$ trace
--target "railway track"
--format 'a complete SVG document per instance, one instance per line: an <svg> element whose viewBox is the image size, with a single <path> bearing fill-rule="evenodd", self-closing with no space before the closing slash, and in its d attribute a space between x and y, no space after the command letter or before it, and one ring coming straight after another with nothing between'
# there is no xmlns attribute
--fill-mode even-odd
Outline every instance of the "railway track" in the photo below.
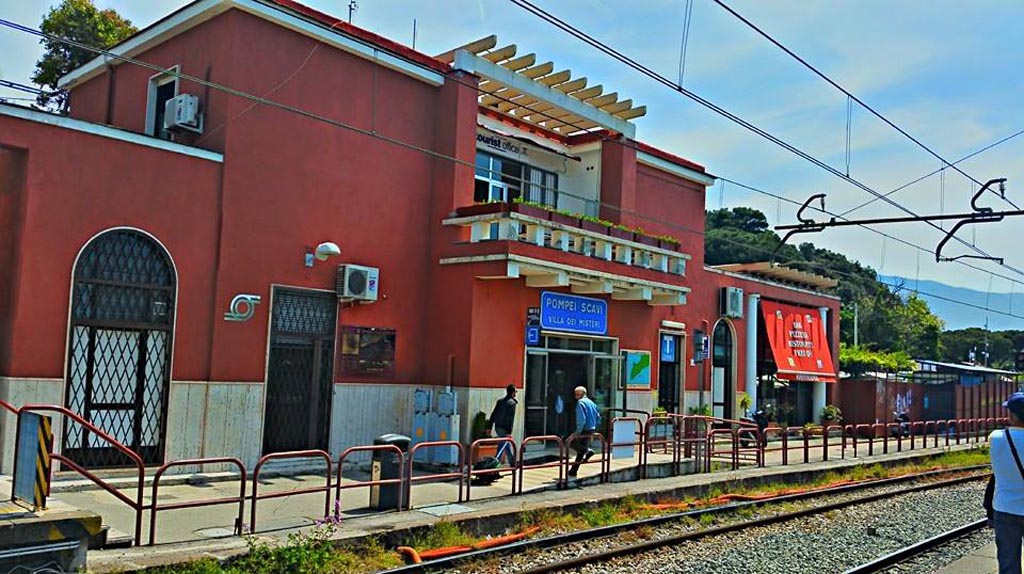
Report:
<svg viewBox="0 0 1024 574"><path fill-rule="evenodd" d="M741 502L660 516L619 524L527 540L496 548L472 552L384 571L380 574L425 574L458 570L472 570L472 565L500 561L501 557L531 552L557 555L562 549L578 543L611 538L630 532L637 532L709 516L726 515L760 507L830 497L843 496L848 498L836 502L750 520L636 542L623 542L598 552L583 552L569 559L554 558L539 565L515 571L531 574L542 574L579 569L588 566L694 541L773 524L781 523L893 497L895 493L885 488L921 481L925 483L899 489L899 495L955 486L988 478L987 465L961 468L933 471L777 497L771 499ZM883 488L883 492L860 496L850 496L859 492ZM942 478L951 475L961 475L966 472L974 474L947 479Z"/></svg>
<svg viewBox="0 0 1024 574"><path fill-rule="evenodd" d="M907 562L924 554L935 551L985 528L987 520L978 520L940 534L881 557L875 560L845 571L843 574L875 574L885 572L893 567Z"/></svg>

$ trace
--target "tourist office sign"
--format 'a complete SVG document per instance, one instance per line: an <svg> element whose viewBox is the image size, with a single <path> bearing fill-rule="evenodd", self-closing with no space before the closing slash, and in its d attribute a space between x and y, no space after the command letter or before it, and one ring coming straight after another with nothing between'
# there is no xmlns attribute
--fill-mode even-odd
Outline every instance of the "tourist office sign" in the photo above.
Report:
<svg viewBox="0 0 1024 574"><path fill-rule="evenodd" d="M599 299L544 291L541 295L540 313L541 327L546 330L553 330L594 335L603 335L607 334L608 312L608 306L606 301Z"/></svg>

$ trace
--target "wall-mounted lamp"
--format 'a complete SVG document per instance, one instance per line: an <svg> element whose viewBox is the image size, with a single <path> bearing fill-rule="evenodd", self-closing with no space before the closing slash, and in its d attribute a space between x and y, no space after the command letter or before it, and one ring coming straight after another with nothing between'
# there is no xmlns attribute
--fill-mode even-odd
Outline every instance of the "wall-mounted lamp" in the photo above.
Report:
<svg viewBox="0 0 1024 574"><path fill-rule="evenodd" d="M307 252L305 255L305 267L313 267L315 260L325 261L330 257L340 255L341 251L339 246L335 243L331 242L321 242L313 252Z"/></svg>

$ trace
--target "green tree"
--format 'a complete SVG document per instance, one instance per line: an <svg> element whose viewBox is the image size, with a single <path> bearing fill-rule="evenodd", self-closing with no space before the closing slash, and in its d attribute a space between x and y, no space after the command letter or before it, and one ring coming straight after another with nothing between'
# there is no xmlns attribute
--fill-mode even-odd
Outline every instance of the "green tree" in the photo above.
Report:
<svg viewBox="0 0 1024 574"><path fill-rule="evenodd" d="M58 6L52 8L42 20L41 29L44 33L59 38L72 40L88 46L106 49L124 40L136 32L136 28L112 9L100 10L89 0L63 0ZM40 42L45 48L44 54L37 63L31 81L50 91L37 97L37 104L66 111L68 94L58 88L59 79L68 73L95 58L98 54L90 50L73 46L55 39L43 38Z"/></svg>

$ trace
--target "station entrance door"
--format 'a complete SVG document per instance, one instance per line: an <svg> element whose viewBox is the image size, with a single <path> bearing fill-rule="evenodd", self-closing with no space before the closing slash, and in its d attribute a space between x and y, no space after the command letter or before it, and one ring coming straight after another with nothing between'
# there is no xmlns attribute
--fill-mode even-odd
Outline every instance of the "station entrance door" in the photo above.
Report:
<svg viewBox="0 0 1024 574"><path fill-rule="evenodd" d="M574 389L578 386L585 386L588 395L602 411L603 420L608 420L607 411L612 408L623 408L625 404L625 391L620 387L622 358L618 354L616 339L544 335L539 346L527 348L525 383L525 436L557 435L565 438L575 430L575 402Z"/></svg>

